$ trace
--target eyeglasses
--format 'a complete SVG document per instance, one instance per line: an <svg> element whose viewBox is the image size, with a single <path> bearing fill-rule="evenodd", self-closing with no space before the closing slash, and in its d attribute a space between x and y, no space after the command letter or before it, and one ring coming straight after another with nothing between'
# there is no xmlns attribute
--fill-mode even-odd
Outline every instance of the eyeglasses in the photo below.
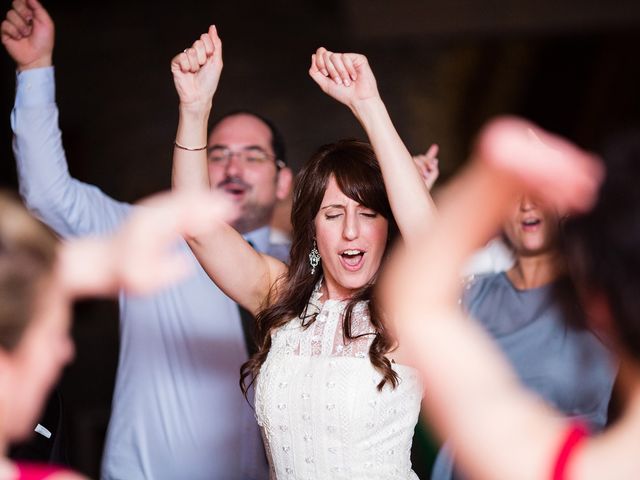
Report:
<svg viewBox="0 0 640 480"><path fill-rule="evenodd" d="M276 159L275 155L269 153L259 147L248 147L241 150L235 151L226 147L216 146L208 149L208 160L213 163L224 165L231 161L232 157L236 156L241 163L245 166L257 166L265 164L275 159L275 164L278 170L286 166L282 160Z"/></svg>

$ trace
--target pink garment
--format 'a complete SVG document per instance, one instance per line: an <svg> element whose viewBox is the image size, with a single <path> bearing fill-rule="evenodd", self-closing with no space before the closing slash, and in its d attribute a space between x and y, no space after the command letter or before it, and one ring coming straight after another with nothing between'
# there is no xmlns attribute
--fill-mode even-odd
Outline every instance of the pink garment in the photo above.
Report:
<svg viewBox="0 0 640 480"><path fill-rule="evenodd" d="M43 480L48 478L54 474L68 471L67 469L60 467L46 464L28 463L16 463L19 473L19 480Z"/></svg>

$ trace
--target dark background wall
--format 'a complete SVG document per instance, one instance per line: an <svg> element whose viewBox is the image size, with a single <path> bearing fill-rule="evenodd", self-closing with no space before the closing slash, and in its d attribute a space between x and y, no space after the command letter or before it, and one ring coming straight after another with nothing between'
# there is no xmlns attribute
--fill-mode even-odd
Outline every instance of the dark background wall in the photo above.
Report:
<svg viewBox="0 0 640 480"><path fill-rule="evenodd" d="M130 201L169 187L171 146L175 131L177 99L169 70L169 59L188 45L213 22L217 25L224 44L225 67L214 105L214 114L244 106L272 117L281 127L288 142L291 164L299 167L319 144L362 133L349 111L324 96L306 74L311 53L320 45L339 51L358 51L368 55L383 95L400 132L412 151L424 151L432 141L441 144L441 165L444 181L464 160L475 131L487 118L499 113L519 113L590 148L598 148L608 132L639 121L640 101L636 88L639 84L640 4L637 0L600 1L596 0L412 0L238 1L128 2L118 0L106 2L45 1L57 25L55 60L60 120L71 173L79 179L97 185L116 199ZM71 461L80 470L97 476L117 359L117 308L112 302L86 302L79 305L74 330L78 356L61 381L66 408ZM6 53L0 56L0 187L17 187L10 141L9 115L13 100L14 68Z"/></svg>

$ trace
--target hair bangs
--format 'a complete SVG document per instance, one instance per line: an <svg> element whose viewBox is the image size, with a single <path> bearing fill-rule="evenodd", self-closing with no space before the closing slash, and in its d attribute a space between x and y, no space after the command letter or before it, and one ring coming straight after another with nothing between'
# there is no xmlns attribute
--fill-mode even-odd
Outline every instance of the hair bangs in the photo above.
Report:
<svg viewBox="0 0 640 480"><path fill-rule="evenodd" d="M331 175L333 175L340 190L348 197L362 205L379 213L389 220L393 219L381 171L371 147L368 143L355 140L343 140L336 143L323 159L322 173L326 189L326 183Z"/></svg>

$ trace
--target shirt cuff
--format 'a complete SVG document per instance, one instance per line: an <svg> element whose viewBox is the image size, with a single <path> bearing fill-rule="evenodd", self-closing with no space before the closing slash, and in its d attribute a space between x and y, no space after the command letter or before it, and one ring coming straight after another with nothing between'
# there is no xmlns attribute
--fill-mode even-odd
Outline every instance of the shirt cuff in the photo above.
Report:
<svg viewBox="0 0 640 480"><path fill-rule="evenodd" d="M48 67L36 68L18 72L16 76L16 87L15 108L23 108L36 107L45 105L55 103L55 89L54 66Z"/></svg>

